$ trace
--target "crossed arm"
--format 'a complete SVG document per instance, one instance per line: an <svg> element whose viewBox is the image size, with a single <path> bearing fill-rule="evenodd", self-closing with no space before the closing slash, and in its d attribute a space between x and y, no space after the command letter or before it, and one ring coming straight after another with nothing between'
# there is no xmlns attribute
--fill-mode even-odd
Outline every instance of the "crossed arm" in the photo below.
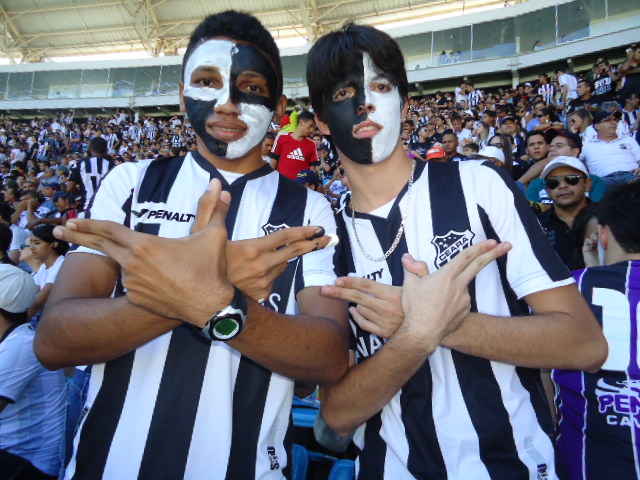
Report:
<svg viewBox="0 0 640 480"><path fill-rule="evenodd" d="M132 350L184 323L190 323L200 327L217 311L230 302L234 284L250 296L247 326L240 335L227 343L242 353L277 373L302 381L323 383L337 380L347 370L346 325L346 308L341 301L319 297L319 287L304 288L298 295L300 311L309 315L292 316L280 314L259 305L255 300L265 296L276 276L282 272L290 258L326 246L329 238L316 235L317 227L302 227L281 232L263 238L238 242L227 242L224 221L225 210L220 212L213 201L215 210L209 222L199 220L203 229L187 238L167 239L137 233L113 222L76 220L55 232L63 239L80 243L110 253L109 257L77 252L70 255L62 267L36 336L35 352L48 368L107 361ZM109 298L120 270L128 292L126 296L114 299ZM229 278L225 264L229 264Z"/></svg>

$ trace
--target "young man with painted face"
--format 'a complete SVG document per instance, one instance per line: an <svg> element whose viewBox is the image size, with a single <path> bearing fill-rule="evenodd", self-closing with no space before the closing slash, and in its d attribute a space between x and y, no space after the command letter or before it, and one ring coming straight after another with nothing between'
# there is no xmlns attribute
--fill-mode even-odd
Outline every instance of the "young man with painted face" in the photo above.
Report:
<svg viewBox="0 0 640 480"><path fill-rule="evenodd" d="M360 449L357 478L486 479L555 478L553 428L538 369L571 364L592 371L598 368L606 356L606 342L568 272L546 241L527 201L505 171L487 162L417 162L407 159L399 139L401 121L407 107L408 86L401 50L389 36L371 27L350 25L317 41L308 54L308 82L311 99L322 134L331 135L350 180L353 195L346 198L337 218L344 273L334 286L324 286L323 294L353 302L351 358L355 364L340 382L322 390L323 414L328 424L342 436L357 429L354 440ZM425 301L423 284L416 285L415 274L439 269L421 281L443 273L485 238L504 243L494 248L504 253L514 244L507 256L487 265L469 287L471 314L465 317L464 312L453 313L438 297ZM443 295L459 287L457 275L440 288ZM537 313L528 317L528 305Z"/></svg>
<svg viewBox="0 0 640 480"><path fill-rule="evenodd" d="M335 225L329 203L318 193L312 192L273 171L261 158L261 143L273 117L281 114L287 101L282 95L282 74L278 50L270 34L254 17L236 12L224 12L207 18L193 33L184 58L183 104L197 135L197 150L181 157L121 164L103 181L91 210L92 220L78 220L56 230L57 236L85 245L66 259L38 330L35 351L48 368L94 363L88 397L66 478L168 478L231 479L282 478L290 467L290 411L295 379L313 384L337 381L347 368L346 306L341 302L319 296L320 286L333 281L333 248L324 248ZM114 287L126 295L108 299Z"/></svg>

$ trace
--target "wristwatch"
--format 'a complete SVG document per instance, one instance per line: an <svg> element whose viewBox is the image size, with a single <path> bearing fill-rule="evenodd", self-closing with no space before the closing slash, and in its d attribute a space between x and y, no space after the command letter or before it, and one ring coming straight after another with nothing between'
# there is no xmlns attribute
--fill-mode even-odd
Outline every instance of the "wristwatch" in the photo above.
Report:
<svg viewBox="0 0 640 480"><path fill-rule="evenodd" d="M234 286L234 296L230 304L213 315L202 329L201 332L203 336L212 341L227 341L236 337L242 330L246 323L248 304L246 296L238 289Z"/></svg>

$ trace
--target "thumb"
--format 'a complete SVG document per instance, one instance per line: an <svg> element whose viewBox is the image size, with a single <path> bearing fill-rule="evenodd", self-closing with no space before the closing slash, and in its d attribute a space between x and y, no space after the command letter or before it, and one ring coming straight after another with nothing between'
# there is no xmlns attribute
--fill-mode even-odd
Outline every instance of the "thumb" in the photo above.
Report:
<svg viewBox="0 0 640 480"><path fill-rule="evenodd" d="M419 278L416 274L411 271L411 263L414 261L412 256L409 254L404 254L401 259L403 267L404 272L404 276L403 287L408 287L416 283Z"/></svg>
<svg viewBox="0 0 640 480"><path fill-rule="evenodd" d="M226 228L226 217L228 213L230 205L231 197L230 193L227 191L222 191L220 190L217 196L213 211L208 221L207 228Z"/></svg>
<svg viewBox="0 0 640 480"><path fill-rule="evenodd" d="M195 219L190 232L193 234L204 229L210 221L219 199L222 187L221 182L217 179L212 179L209 184L206 191L200 198L198 202L198 206Z"/></svg>
<svg viewBox="0 0 640 480"><path fill-rule="evenodd" d="M416 275L420 278L424 277L430 273L427 263L422 261L418 261L413 258L414 257L407 252L403 257L403 264L408 271ZM405 261L405 256L406 258L406 264Z"/></svg>

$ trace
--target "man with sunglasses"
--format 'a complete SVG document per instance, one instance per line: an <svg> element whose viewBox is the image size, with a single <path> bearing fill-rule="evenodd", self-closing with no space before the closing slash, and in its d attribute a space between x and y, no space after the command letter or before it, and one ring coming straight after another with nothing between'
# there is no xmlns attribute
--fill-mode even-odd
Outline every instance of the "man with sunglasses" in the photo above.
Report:
<svg viewBox="0 0 640 480"><path fill-rule="evenodd" d="M592 202L586 194L590 191L592 183L586 166L577 157L559 156L551 161L542 172L541 178L545 183L546 190L553 204L550 208L540 214L538 218L547 238L565 265L571 270L579 268L574 259L574 249L571 230L575 218L582 209Z"/></svg>
<svg viewBox="0 0 640 480"><path fill-rule="evenodd" d="M601 177L608 186L623 184L638 178L640 171L640 147L634 139L625 135L618 136L618 123L623 115L618 111L611 112L602 109L594 117L594 127L598 136L591 141L585 143L582 152L587 166L592 173Z"/></svg>

